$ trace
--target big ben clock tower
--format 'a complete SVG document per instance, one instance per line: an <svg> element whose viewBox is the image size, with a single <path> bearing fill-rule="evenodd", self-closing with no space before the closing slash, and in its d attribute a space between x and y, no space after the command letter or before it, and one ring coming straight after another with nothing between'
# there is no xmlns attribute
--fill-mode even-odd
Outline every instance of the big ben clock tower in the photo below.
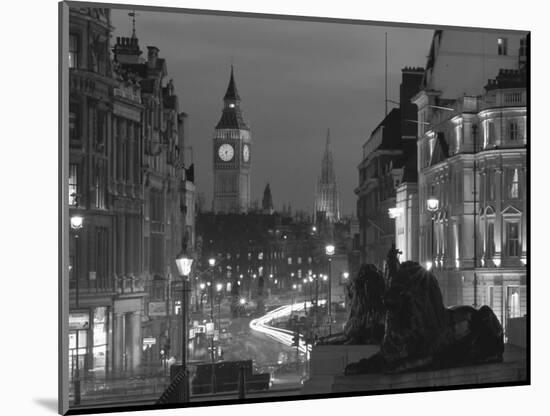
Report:
<svg viewBox="0 0 550 416"><path fill-rule="evenodd" d="M250 173L251 151L251 139L250 130L243 118L240 107L240 98L236 87L232 65L229 83L223 100L224 106L221 117L215 129L213 140L214 195L213 200L213 208L215 213L247 213L250 206Z"/></svg>

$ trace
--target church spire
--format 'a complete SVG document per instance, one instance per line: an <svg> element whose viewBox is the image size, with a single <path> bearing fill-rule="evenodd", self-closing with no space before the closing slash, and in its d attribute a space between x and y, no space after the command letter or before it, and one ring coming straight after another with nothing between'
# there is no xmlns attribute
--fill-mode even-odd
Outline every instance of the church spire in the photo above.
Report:
<svg viewBox="0 0 550 416"><path fill-rule="evenodd" d="M272 196L269 183L267 183L265 187L262 202L262 209L264 213L269 214L273 214L274 211L273 204Z"/></svg>

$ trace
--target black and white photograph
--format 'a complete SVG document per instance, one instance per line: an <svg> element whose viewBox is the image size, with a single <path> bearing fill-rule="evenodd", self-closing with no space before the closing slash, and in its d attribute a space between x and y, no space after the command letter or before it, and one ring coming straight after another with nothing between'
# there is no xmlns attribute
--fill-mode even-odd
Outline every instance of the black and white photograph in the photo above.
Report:
<svg viewBox="0 0 550 416"><path fill-rule="evenodd" d="M200 407L270 401L302 400L468 388L529 385L530 339L530 31L367 21L68 1L59 3L60 21L60 296L59 410L62 414Z"/></svg>

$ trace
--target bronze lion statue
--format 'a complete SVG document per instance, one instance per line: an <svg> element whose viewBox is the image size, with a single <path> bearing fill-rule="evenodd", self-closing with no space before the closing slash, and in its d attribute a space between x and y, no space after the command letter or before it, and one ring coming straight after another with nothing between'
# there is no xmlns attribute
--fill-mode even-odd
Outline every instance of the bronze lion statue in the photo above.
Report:
<svg viewBox="0 0 550 416"><path fill-rule="evenodd" d="M383 302L385 290L385 282L382 274L373 264L363 264L360 268L356 276L352 278L347 288L347 294L350 304L350 312L343 333L333 335L321 338L316 345L357 344L381 343L384 333L385 308Z"/></svg>
<svg viewBox="0 0 550 416"><path fill-rule="evenodd" d="M366 373L387 372L391 373L426 368L439 368L502 361L502 355L504 350L503 329L494 312L487 306L483 306L479 309L469 306L460 306L448 308L444 306L441 291L435 275L421 267L418 263L408 261L401 264L393 277L384 295L385 317L385 327L384 334L379 352L373 356L348 365L345 370L346 375Z"/></svg>

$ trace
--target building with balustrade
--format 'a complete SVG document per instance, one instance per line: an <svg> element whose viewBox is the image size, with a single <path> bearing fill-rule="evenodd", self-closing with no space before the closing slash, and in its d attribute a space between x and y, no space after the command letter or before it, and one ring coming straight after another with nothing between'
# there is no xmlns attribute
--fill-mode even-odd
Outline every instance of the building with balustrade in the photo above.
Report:
<svg viewBox="0 0 550 416"><path fill-rule="evenodd" d="M412 100L418 106L418 188L419 222L418 226L419 260L437 274L446 305L469 304L478 307L487 303L493 309L505 328L509 319L523 316L526 312L527 210L528 173L526 169L528 140L525 61L527 53L525 36L519 34L477 33L445 31L436 31L434 37L421 90ZM479 79L481 72L488 77Z"/></svg>

